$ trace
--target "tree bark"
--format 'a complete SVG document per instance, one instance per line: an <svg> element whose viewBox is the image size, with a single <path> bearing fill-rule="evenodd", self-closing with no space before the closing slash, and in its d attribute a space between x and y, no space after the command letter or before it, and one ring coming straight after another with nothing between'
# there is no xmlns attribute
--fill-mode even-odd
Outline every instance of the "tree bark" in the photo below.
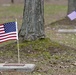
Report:
<svg viewBox="0 0 76 75"><path fill-rule="evenodd" d="M76 11L76 0L68 0L68 12L67 13L69 14L74 11Z"/></svg>
<svg viewBox="0 0 76 75"><path fill-rule="evenodd" d="M44 38L45 34L44 36L44 0L30 0L32 1L28 0L25 0L24 6L23 17L23 21L22 26L19 32L19 37L23 38L21 39L24 40L33 40L41 38Z"/></svg>
<svg viewBox="0 0 76 75"><path fill-rule="evenodd" d="M14 2L14 0L11 0L12 5Z"/></svg>

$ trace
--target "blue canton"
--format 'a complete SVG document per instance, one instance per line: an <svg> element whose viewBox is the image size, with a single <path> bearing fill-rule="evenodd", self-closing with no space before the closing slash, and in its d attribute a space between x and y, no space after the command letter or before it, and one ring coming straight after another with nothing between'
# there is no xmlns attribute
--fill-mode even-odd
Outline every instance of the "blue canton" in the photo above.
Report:
<svg viewBox="0 0 76 75"><path fill-rule="evenodd" d="M4 29L5 33L14 32L16 31L16 23L14 22L8 22L10 23L5 23L4 25Z"/></svg>

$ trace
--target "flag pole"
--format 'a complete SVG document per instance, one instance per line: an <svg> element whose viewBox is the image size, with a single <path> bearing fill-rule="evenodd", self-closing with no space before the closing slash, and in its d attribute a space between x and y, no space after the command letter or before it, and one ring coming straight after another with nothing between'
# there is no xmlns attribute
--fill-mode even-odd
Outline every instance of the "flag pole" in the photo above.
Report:
<svg viewBox="0 0 76 75"><path fill-rule="evenodd" d="M17 43L18 55L18 63L20 63L20 54L19 43L18 33L18 29L17 20L16 18L16 31L17 39Z"/></svg>

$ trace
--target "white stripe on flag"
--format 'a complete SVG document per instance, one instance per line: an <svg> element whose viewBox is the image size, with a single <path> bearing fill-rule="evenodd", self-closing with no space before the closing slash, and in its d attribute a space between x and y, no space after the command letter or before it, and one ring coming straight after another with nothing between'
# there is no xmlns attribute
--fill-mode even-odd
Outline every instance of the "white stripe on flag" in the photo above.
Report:
<svg viewBox="0 0 76 75"><path fill-rule="evenodd" d="M16 37L16 34L12 35L11 35L0 37L0 40L7 38L14 37Z"/></svg>
<svg viewBox="0 0 76 75"><path fill-rule="evenodd" d="M4 30L4 28L1 28L0 30Z"/></svg>
<svg viewBox="0 0 76 75"><path fill-rule="evenodd" d="M14 40L18 38L14 37L12 38L7 38L3 40L0 40L0 43L10 40Z"/></svg>
<svg viewBox="0 0 76 75"><path fill-rule="evenodd" d="M0 25L0 28L5 27L2 25Z"/></svg>
<svg viewBox="0 0 76 75"><path fill-rule="evenodd" d="M0 34L0 38L2 36L13 35L11 34L16 34L16 32L12 32L8 33Z"/></svg>

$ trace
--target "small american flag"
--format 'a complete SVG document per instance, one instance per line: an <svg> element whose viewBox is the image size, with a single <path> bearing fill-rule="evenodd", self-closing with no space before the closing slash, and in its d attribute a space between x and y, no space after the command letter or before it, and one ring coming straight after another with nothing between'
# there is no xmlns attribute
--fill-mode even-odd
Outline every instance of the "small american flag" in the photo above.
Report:
<svg viewBox="0 0 76 75"><path fill-rule="evenodd" d="M0 43L10 40L16 40L17 39L18 40L17 27L17 23L15 22L10 22L8 23L0 24Z"/></svg>

